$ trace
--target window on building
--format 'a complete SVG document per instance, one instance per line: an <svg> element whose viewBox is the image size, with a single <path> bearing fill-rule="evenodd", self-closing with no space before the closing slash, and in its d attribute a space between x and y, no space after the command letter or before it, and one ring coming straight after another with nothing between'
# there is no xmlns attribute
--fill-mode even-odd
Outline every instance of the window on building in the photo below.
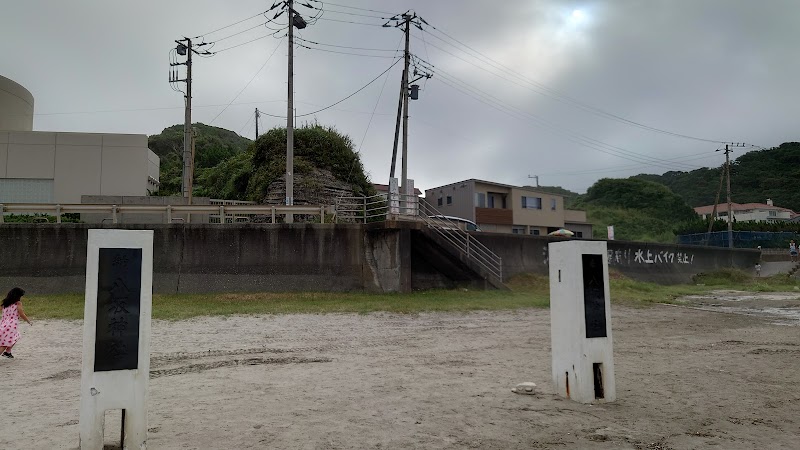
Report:
<svg viewBox="0 0 800 450"><path fill-rule="evenodd" d="M475 206L481 208L487 207L486 206L486 194L484 193L475 193Z"/></svg>
<svg viewBox="0 0 800 450"><path fill-rule="evenodd" d="M54 203L54 179L21 179L0 179L0 203Z"/></svg>
<svg viewBox="0 0 800 450"><path fill-rule="evenodd" d="M523 234L523 236L526 232L526 227L524 226L512 226L512 233L515 234Z"/></svg>
<svg viewBox="0 0 800 450"><path fill-rule="evenodd" d="M443 204L443 198L439 197L437 201L437 206L442 206Z"/></svg>
<svg viewBox="0 0 800 450"><path fill-rule="evenodd" d="M540 230L537 228L531 228L530 230L530 234L536 236L540 235Z"/></svg>
<svg viewBox="0 0 800 450"><path fill-rule="evenodd" d="M583 232L577 231L576 233L575 231L575 236L578 238L582 238L583 236Z"/></svg>
<svg viewBox="0 0 800 450"><path fill-rule="evenodd" d="M557 199L553 198L551 200L551 209L552 211L556 211L557 209Z"/></svg>
<svg viewBox="0 0 800 450"><path fill-rule="evenodd" d="M777 215L777 211L773 210L771 210L768 212L770 217L776 217Z"/></svg>
<svg viewBox="0 0 800 450"><path fill-rule="evenodd" d="M495 200L493 195L488 195L488 199L487 197L488 203L488 208L494 208L495 203L494 200Z"/></svg>
<svg viewBox="0 0 800 450"><path fill-rule="evenodd" d="M521 204L522 208L529 209L537 209L542 210L542 199L539 197L531 197L521 196Z"/></svg>
<svg viewBox="0 0 800 450"><path fill-rule="evenodd" d="M452 203L452 196L447 196L446 201L447 205L451 205Z"/></svg>

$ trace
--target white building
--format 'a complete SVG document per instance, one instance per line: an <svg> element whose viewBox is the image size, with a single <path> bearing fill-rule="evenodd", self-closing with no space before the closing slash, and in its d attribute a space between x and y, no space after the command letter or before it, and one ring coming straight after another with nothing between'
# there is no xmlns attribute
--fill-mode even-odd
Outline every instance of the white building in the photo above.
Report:
<svg viewBox="0 0 800 450"><path fill-rule="evenodd" d="M25 88L11 80L0 76L0 203L52 203L69 204L80 203L83 195L144 196L156 191L158 187L160 164L159 158L147 147L147 135L50 132L32 131L34 98Z"/></svg>
<svg viewBox="0 0 800 450"><path fill-rule="evenodd" d="M731 212L734 220L738 222L744 222L748 221L757 222L762 222L785 221L790 220L794 214L792 210L774 206L772 199L767 199L766 204L756 203L749 203L743 204L735 203L731 203ZM724 203L716 206L715 219L728 221L728 204ZM695 212L705 220L710 217L714 209L714 205L709 205L694 208Z"/></svg>

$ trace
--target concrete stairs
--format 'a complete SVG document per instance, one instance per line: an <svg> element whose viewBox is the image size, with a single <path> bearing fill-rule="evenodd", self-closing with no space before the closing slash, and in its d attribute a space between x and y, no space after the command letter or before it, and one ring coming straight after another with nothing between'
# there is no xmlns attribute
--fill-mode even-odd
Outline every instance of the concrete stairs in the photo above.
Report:
<svg viewBox="0 0 800 450"><path fill-rule="evenodd" d="M454 245L441 230L436 230L427 227L417 230L418 235L413 238L422 238L436 244L436 246L447 254L450 258L454 258L460 262L460 266L467 268L478 277L484 280L490 286L496 289L503 290L510 290L499 276L475 258L459 247ZM440 268L440 270L447 271L446 269Z"/></svg>

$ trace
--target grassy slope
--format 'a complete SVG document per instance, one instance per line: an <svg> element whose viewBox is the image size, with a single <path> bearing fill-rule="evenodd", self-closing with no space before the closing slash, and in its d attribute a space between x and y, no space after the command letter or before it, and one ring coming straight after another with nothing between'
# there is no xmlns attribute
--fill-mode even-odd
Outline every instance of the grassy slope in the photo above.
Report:
<svg viewBox="0 0 800 450"><path fill-rule="evenodd" d="M549 283L547 277L535 275L520 275L510 282L511 292L497 291L437 290L398 294L338 293L273 293L177 294L154 296L153 318L157 319L178 320L201 316L252 314L325 313L367 313L381 311L399 313L414 313L438 311L463 312L477 310L511 310L525 308L547 308L549 303ZM725 271L697 277L697 284L668 286L633 281L612 273L611 296L614 303L632 306L642 306L659 302L670 302L683 295L699 294L720 288L757 291L777 291L794 290L799 284L782 276L754 279L739 271ZM45 319L81 319L83 315L83 296L75 294L69 295L35 296L25 298L25 308L31 317Z"/></svg>

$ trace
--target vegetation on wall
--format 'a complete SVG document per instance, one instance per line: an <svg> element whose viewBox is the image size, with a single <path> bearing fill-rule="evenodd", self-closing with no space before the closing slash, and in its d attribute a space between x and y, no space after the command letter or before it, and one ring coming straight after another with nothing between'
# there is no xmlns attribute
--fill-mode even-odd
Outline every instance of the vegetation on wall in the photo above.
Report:
<svg viewBox="0 0 800 450"><path fill-rule="evenodd" d="M195 145L196 159L193 195L214 198L262 202L275 182L283 182L286 166L286 128L274 128L261 135L255 143L230 131L196 123L197 136ZM374 193L374 188L365 173L363 166L350 138L331 127L313 123L294 130L294 159L295 191L316 189L320 178L329 174L356 195L370 195ZM180 193L182 168L183 130L182 125L176 125L149 139L150 148L161 157L161 186L158 195L176 195Z"/></svg>

